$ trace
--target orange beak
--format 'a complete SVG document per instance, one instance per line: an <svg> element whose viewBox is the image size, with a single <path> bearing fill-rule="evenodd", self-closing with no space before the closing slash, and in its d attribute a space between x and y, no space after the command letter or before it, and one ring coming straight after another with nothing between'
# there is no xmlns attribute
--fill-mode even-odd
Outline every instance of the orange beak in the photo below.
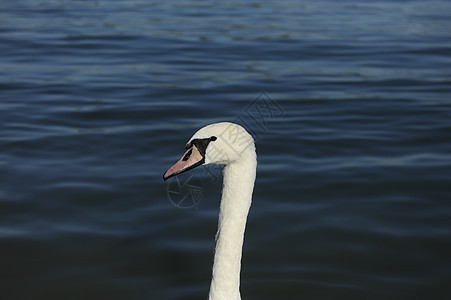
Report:
<svg viewBox="0 0 451 300"><path fill-rule="evenodd" d="M165 181L171 177L192 169L204 163L205 159L196 147L195 145L192 145L177 162L164 173L163 178Z"/></svg>

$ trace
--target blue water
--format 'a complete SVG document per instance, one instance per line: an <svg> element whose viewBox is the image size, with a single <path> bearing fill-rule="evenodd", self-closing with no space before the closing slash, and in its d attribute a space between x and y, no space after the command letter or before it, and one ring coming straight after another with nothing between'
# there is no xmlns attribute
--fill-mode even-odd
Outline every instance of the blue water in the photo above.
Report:
<svg viewBox="0 0 451 300"><path fill-rule="evenodd" d="M181 156L186 142L198 128L213 122L234 121L246 127L256 138L259 167L244 245L241 291L243 299L451 299L451 248L451 2L447 1L194 1L6 1L0 4L0 299L206 299L209 287L222 179L218 168L202 167L163 183L162 174Z"/></svg>

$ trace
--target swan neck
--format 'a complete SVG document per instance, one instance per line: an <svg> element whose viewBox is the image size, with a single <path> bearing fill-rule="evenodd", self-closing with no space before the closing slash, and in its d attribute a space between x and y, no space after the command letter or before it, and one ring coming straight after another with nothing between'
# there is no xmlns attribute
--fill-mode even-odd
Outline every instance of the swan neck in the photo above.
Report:
<svg viewBox="0 0 451 300"><path fill-rule="evenodd" d="M212 279L209 297L210 300L241 300L239 291L242 250L245 228L248 214L252 199L252 195L256 173L256 158L251 156L250 158L239 163L233 163L224 167L223 189L218 224L218 228Z"/></svg>

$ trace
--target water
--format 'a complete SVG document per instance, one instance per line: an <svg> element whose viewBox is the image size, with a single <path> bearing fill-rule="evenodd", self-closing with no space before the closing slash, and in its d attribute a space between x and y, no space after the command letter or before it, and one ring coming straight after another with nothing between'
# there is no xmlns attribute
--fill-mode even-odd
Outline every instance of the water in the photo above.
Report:
<svg viewBox="0 0 451 300"><path fill-rule="evenodd" d="M259 163L257 181L245 239L241 288L243 299L447 299L451 298L451 203L451 39L451 4L447 1L273 1L14 1L0 4L0 223L0 299L207 299L221 186L220 170L213 168L196 169L180 177L180 183L188 181L198 188L194 198L175 198L176 179L163 183L161 174L181 156L186 141L197 129L209 123L228 120L243 123L256 137ZM181 195L189 193L185 185Z"/></svg>

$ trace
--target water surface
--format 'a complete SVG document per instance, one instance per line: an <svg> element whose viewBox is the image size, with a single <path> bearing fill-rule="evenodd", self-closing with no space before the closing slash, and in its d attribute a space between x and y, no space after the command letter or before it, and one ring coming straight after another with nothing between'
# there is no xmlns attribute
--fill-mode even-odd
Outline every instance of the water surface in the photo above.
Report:
<svg viewBox="0 0 451 300"><path fill-rule="evenodd" d="M180 183L191 182L197 189L196 197L181 202L173 194L177 181L162 182L162 173L182 155L185 143L198 128L213 122L234 121L243 124L256 138L259 165L252 208L249 216L244 248L241 290L243 299L449 299L451 271L451 187L451 42L449 38L451 5L448 1L285 1L271 2L235 1L19 1L0 4L0 204L0 280L1 299L207 299L221 189L220 169L205 167L180 176ZM185 185L181 195L191 192Z"/></svg>

